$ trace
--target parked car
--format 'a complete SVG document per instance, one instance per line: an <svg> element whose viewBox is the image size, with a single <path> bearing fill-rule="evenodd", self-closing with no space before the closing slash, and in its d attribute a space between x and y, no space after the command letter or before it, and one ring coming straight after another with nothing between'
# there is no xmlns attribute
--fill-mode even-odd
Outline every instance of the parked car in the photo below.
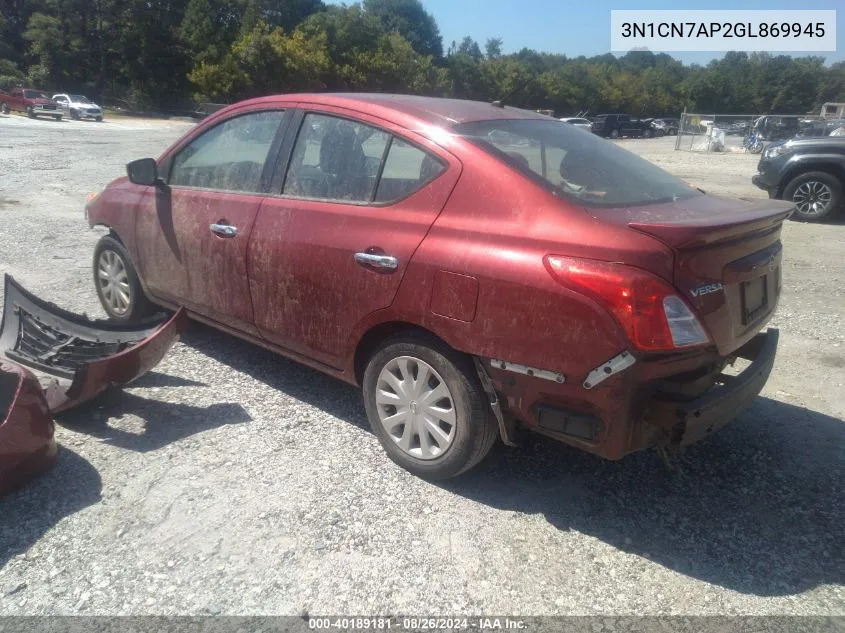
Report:
<svg viewBox="0 0 845 633"><path fill-rule="evenodd" d="M62 113L57 103L53 101L41 90L29 88L13 88L9 94L0 97L0 111L7 114L11 111L18 111L26 113L29 118L35 118L39 116L50 116L59 122L62 118Z"/></svg>
<svg viewBox="0 0 845 633"><path fill-rule="evenodd" d="M590 131L592 130L592 122L585 118L575 117L565 117L558 120L567 123L576 127Z"/></svg>
<svg viewBox="0 0 845 633"><path fill-rule="evenodd" d="M655 131L652 125L652 119L641 120L632 118L630 114L602 114L595 117L593 124L592 131L596 134L603 137L608 137L613 139L621 137L642 137L649 138L655 136Z"/></svg>
<svg viewBox="0 0 845 633"><path fill-rule="evenodd" d="M794 138L801 138L822 137L829 136L845 125L845 120L812 120L810 121L802 121L800 129Z"/></svg>
<svg viewBox="0 0 845 633"><path fill-rule="evenodd" d="M103 120L103 114L102 110L97 104L92 102L83 95L63 93L52 96L54 101L59 104L64 114L75 120L86 118L92 118L99 122Z"/></svg>
<svg viewBox="0 0 845 633"><path fill-rule="evenodd" d="M673 118L658 118L653 120L652 127L659 131L659 135L677 135L679 126L679 119Z"/></svg>
<svg viewBox="0 0 845 633"><path fill-rule="evenodd" d="M386 94L296 94L247 100L220 110L196 126L158 158L139 159L85 207L88 225L109 228L94 250L93 279L104 310L119 322L134 322L156 307L185 307L194 318L361 387L370 424L388 455L407 470L432 480L457 475L481 461L498 436L513 445L518 424L612 460L656 444L673 451L704 437L723 425L761 390L774 363L778 331L763 331L780 297L781 225L793 205L769 200L733 200L707 195L623 149L537 113L487 103ZM726 379L721 372L737 357L752 361L745 371Z"/></svg>
<svg viewBox="0 0 845 633"><path fill-rule="evenodd" d="M795 213L793 217L807 221L820 221L842 207L845 187L845 137L839 136L797 139L770 144L764 151L758 164L758 173L752 177L752 183L768 192L769 197L791 201L795 206Z"/></svg>

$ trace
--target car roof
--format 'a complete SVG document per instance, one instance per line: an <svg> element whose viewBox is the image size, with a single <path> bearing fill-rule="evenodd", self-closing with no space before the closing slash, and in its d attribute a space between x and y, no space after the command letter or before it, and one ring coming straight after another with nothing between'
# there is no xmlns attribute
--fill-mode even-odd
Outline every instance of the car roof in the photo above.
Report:
<svg viewBox="0 0 845 633"><path fill-rule="evenodd" d="M389 119L395 119L397 114L423 123L434 124L448 127L467 122L502 119L531 119L550 120L548 116L517 108L495 106L487 102L408 95L373 93L306 93L269 96L250 100L236 105L252 103L294 103L298 102L352 109Z"/></svg>

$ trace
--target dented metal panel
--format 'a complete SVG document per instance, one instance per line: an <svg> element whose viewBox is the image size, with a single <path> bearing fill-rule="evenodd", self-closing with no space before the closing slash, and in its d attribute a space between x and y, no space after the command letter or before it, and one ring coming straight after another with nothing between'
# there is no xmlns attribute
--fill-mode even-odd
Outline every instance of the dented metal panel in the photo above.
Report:
<svg viewBox="0 0 845 633"><path fill-rule="evenodd" d="M145 373L159 362L177 339L187 323L187 316L183 308L167 319L152 320L136 327L121 326L105 320L93 320L72 313L37 298L6 274L5 279L5 300L2 325L0 329L0 357L27 368L39 380L50 410L58 412L90 399L110 387L128 384Z"/></svg>

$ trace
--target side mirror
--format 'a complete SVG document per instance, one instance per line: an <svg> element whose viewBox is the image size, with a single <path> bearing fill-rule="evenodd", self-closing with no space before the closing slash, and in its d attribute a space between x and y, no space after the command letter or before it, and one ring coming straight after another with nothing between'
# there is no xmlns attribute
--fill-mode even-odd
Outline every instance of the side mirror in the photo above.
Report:
<svg viewBox="0 0 845 633"><path fill-rule="evenodd" d="M156 161L152 158L143 158L131 162L126 165L129 181L135 184L147 186L154 186L161 183L158 177Z"/></svg>

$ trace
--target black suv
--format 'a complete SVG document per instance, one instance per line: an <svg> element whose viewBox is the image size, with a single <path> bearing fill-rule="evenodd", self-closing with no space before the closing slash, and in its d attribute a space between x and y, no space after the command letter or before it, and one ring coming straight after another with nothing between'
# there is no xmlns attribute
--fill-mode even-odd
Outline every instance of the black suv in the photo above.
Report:
<svg viewBox="0 0 845 633"><path fill-rule="evenodd" d="M792 201L796 207L793 218L809 221L819 221L841 207L845 185L845 137L798 138L769 145L763 153L758 165L758 173L751 178L754 184L768 192L769 197Z"/></svg>
<svg viewBox="0 0 845 633"><path fill-rule="evenodd" d="M656 134L652 125L652 119L641 120L632 118L630 114L602 114L595 117L592 130L595 134L603 137L616 138L626 136L651 138Z"/></svg>

